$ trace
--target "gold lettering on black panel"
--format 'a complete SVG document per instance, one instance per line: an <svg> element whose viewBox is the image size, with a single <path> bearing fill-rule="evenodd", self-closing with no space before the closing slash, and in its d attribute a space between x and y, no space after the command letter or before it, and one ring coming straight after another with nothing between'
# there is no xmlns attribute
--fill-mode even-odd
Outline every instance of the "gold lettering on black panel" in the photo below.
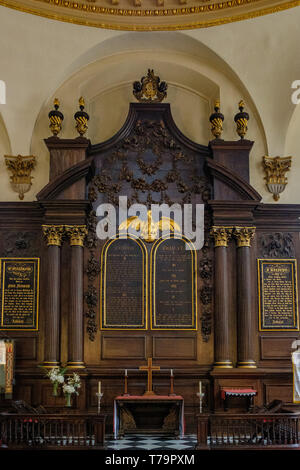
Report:
<svg viewBox="0 0 300 470"><path fill-rule="evenodd" d="M259 303L259 327L260 331L271 330L276 331L299 331L297 277L297 263L296 259L258 259L258 281Z"/></svg>
<svg viewBox="0 0 300 470"><path fill-rule="evenodd" d="M145 245L141 240L130 237L127 238L120 236L117 238L109 241L104 245L101 256L101 329L147 329L147 253Z"/></svg>
<svg viewBox="0 0 300 470"><path fill-rule="evenodd" d="M196 297L197 287L196 252L191 242L184 237L174 235L171 238L158 240L154 245L151 252L151 328L154 329L193 330L197 329L197 306Z"/></svg>
<svg viewBox="0 0 300 470"><path fill-rule="evenodd" d="M39 266L40 262L39 258L1 258L1 321L0 330L38 330L38 325L39 288Z"/></svg>

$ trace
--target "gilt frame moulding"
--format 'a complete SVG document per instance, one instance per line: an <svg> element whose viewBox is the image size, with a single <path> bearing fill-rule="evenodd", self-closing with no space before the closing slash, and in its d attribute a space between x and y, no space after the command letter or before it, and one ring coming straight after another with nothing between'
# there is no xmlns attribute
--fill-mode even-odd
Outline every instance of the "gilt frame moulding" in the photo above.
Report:
<svg viewBox="0 0 300 470"><path fill-rule="evenodd" d="M109 29L133 31L152 31L175 30L202 28L253 18L289 9L300 5L300 0L285 1L279 0L202 0L194 4L188 5L187 1L177 0L163 0L159 2L152 0L143 0L139 6L134 6L130 0L111 0L111 6L103 0L9 0L0 0L0 5L24 12L51 19L82 25Z"/></svg>

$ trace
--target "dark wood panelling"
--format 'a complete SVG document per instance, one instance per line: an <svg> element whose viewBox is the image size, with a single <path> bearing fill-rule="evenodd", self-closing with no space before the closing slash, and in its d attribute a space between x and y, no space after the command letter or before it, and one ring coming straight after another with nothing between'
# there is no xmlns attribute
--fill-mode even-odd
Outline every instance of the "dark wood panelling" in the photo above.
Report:
<svg viewBox="0 0 300 470"><path fill-rule="evenodd" d="M168 336L160 336L158 337L153 337L153 358L158 359L185 359L196 360L197 356L197 348L196 337L190 337L182 336L178 337Z"/></svg>
<svg viewBox="0 0 300 470"><path fill-rule="evenodd" d="M18 338L16 338L16 359L19 360L31 360L36 361L37 359L37 344L38 338L36 337L25 337L18 336Z"/></svg>
<svg viewBox="0 0 300 470"><path fill-rule="evenodd" d="M146 359L146 338L143 336L135 336L129 337L127 332L127 337L121 336L102 336L101 359L125 359L123 358L132 359Z"/></svg>
<svg viewBox="0 0 300 470"><path fill-rule="evenodd" d="M33 399L33 391L34 385L22 384L17 384L16 391L14 397L17 400L22 400L28 403L32 403Z"/></svg>
<svg viewBox="0 0 300 470"><path fill-rule="evenodd" d="M270 360L275 359L273 360L284 359L291 360L291 353L292 351L291 346L294 340L295 342L295 337L287 336L286 337L274 336L270 337L266 336L260 336L260 360Z"/></svg>
<svg viewBox="0 0 300 470"><path fill-rule="evenodd" d="M281 400L285 403L292 403L293 401L293 396L292 385L291 383L289 384L266 384L265 387L265 391L266 403L269 403L274 400Z"/></svg>

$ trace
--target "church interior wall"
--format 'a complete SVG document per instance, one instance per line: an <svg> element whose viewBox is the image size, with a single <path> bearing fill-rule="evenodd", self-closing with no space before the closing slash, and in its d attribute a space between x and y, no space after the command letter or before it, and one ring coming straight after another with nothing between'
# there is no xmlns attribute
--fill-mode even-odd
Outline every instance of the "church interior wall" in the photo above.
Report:
<svg viewBox="0 0 300 470"><path fill-rule="evenodd" d="M223 140L237 141L234 119L240 99L244 98L250 118L247 139L255 142L250 154L250 184L263 200L242 200L233 211L227 198L222 209L213 207L210 214L217 225L226 224L226 213L233 217L232 225L255 224L257 232L251 248L251 282L249 286L254 306L252 315L254 358L260 368L252 371L232 370L211 372L215 352L214 327L206 342L199 331L153 332L98 332L92 342L86 332L88 318L84 318L84 360L89 372L83 372L83 388L73 408L95 412L97 384L100 377L107 392L102 405L108 414L108 427L111 431L113 398L123 390L123 375L118 370L136 362L143 363L151 352L163 368L174 362L177 369L176 390L186 398L187 430L195 430L195 411L198 405L196 394L200 376L208 392L205 407L221 411L220 386L250 386L259 390L255 405L262 405L278 397L291 405L291 375L290 352L291 344L299 335L299 331L260 332L258 326L257 258L263 255L262 238L276 233L291 234L294 246L290 256L300 259L299 216L300 136L299 131L300 111L290 102L291 84L296 77L300 59L293 51L296 44L287 49L298 29L300 13L292 11L283 12L274 36L274 17L270 16L203 30L162 33L118 32L55 22L0 7L2 35L8 35L13 23L16 33L4 45L0 58L0 76L7 84L7 104L0 106L0 252L6 256L19 233L28 233L29 243L23 254L41 257L41 294L39 331L8 333L18 341L16 397L36 405L43 403L55 411L64 408L64 397L52 398L50 382L42 378L38 365L43 362L47 331L44 316L48 286L47 247L41 237L41 225L45 223L60 223L66 216L70 223L82 223L84 209L75 209L69 214L63 192L58 199L63 209L55 207L56 200L44 201L37 200L37 194L49 183L50 153L44 140L50 136L48 113L53 107L53 98L59 98L64 118L60 139L76 139L74 114L78 109L78 98L83 95L90 118L87 136L93 146L112 138L125 122L130 103L134 101L131 84L151 68L168 84L168 101L176 126L189 140L206 147L211 139L209 118L216 98L221 100L221 112L225 115ZM22 203L11 187L3 155L36 155L37 165L33 172L32 186ZM288 174L288 185L276 204L265 184L262 162L263 155L293 156L291 170ZM61 282L60 357L62 364L68 361L68 330L70 267L71 247L65 242L61 250ZM235 241L231 239L228 248L228 272L230 299L229 329L231 334L230 355L234 364L238 361L237 340L237 253ZM145 379L134 373L130 384L132 393L142 394ZM156 384L159 393L168 394L169 375L162 373ZM172 349L175 338L184 355L180 358ZM88 288L89 280L84 272L84 293ZM90 253L85 249L84 266L88 264ZM286 25L289 25L290 38L286 38ZM121 350L122 340L128 345Z"/></svg>

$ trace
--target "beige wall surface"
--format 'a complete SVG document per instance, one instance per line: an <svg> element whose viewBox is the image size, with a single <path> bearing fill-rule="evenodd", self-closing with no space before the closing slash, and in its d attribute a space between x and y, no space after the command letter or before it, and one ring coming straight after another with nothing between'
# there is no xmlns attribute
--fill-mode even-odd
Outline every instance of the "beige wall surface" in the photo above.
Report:
<svg viewBox="0 0 300 470"><path fill-rule="evenodd" d="M199 30L176 32L120 32L68 24L42 18L0 7L0 79L5 80L7 88L6 104L0 104L0 201L18 201L18 195L12 191L3 156L7 154L35 155L37 159L32 188L25 196L26 201L34 200L38 191L49 181L49 155L43 140L50 135L48 113L56 96L61 99L61 109L65 116L61 137L71 138L76 136L73 116L78 107L78 97L84 96L90 117L88 136L93 144L108 139L121 127L125 120L130 102L135 100L132 94L132 82L142 77L150 66L169 84L167 102L170 102L174 120L181 131L193 140L206 145L211 138L208 119L215 99L220 98L222 111L225 116L223 139L237 139L233 119L239 99L244 98L250 116L248 138L256 142L251 154L250 182L262 196L264 202L274 202L265 185L261 161L263 155L282 156L293 155L292 168L288 175L289 183L278 203L300 203L297 184L300 174L300 136L298 131L300 123L300 110L291 100L291 83L300 78L300 57L297 51L300 37L300 8L241 22Z"/></svg>

